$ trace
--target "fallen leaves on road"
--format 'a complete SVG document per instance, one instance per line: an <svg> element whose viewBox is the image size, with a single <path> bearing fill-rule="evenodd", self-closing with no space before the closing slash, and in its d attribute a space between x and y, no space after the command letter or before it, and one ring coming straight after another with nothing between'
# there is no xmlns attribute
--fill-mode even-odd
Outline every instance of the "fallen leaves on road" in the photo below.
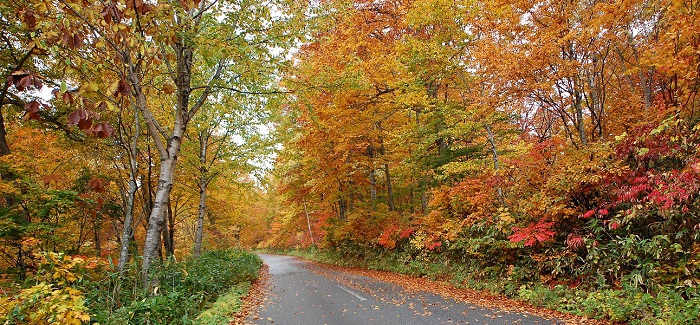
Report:
<svg viewBox="0 0 700 325"><path fill-rule="evenodd" d="M367 292L368 290L350 275L360 276L400 286L409 292L426 292L485 308L501 310L507 312L525 313L548 319L555 319L570 324L600 325L611 324L610 322L594 320L560 312L546 308L533 306L525 302L516 300L503 296L493 294L489 292L469 289L457 288L448 283L436 281L424 278L416 277L383 271L379 271L353 267L343 267L310 261L305 266L312 272L335 280L350 287ZM401 302L395 301L395 304Z"/></svg>
<svg viewBox="0 0 700 325"><path fill-rule="evenodd" d="M270 277L269 268L265 263L260 270L258 280L254 281L247 295L243 298L241 311L237 313L235 318L230 321L229 325L239 325L250 324L250 322L245 320L250 316L253 320L258 318L258 306L262 305L269 290Z"/></svg>

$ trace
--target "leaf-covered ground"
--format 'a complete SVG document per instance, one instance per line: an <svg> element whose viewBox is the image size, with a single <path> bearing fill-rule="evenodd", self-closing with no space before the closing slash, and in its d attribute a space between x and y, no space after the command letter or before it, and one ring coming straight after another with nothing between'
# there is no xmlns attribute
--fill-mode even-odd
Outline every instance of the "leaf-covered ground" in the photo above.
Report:
<svg viewBox="0 0 700 325"><path fill-rule="evenodd" d="M417 277L353 267L344 267L298 259L296 264L314 274L335 281L341 286L389 306L393 306L410 309L409 314L449 324L454 323L455 319L441 319L438 315L434 315L436 309L467 308L460 313L481 316L480 323L501 323L539 323L538 318L549 320L556 324L611 324L606 322L588 319L543 308L535 307L523 302L481 291L457 288L448 283ZM269 307L279 308L274 304L284 302L274 297L270 289L272 283L268 268L265 267L246 300L243 311L231 324L274 323L280 323L280 319L261 317ZM360 302L357 307L366 312L368 308L375 312L381 307L379 305ZM445 298L445 304L436 304L434 299L422 299L430 295Z"/></svg>

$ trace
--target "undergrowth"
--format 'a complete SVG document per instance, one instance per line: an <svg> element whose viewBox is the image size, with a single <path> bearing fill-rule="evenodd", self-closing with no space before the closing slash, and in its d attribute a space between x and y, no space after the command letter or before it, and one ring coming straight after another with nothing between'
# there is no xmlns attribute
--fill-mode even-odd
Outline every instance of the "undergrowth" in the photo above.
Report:
<svg viewBox="0 0 700 325"><path fill-rule="evenodd" d="M150 290L144 290L138 280L138 270L134 267L121 277L113 269L113 265L103 265L99 267L86 267L87 263L82 258L74 258L61 254L48 253L40 272L34 278L27 281L24 288L17 288L16 293L0 297L0 324L83 324L151 324L156 325L183 324L228 324L228 317L240 309L240 298L246 294L252 281L257 278L262 262L258 256L251 253L235 250L208 251L198 258L188 258L182 261L169 260L156 267L153 276L157 277L159 284Z"/></svg>

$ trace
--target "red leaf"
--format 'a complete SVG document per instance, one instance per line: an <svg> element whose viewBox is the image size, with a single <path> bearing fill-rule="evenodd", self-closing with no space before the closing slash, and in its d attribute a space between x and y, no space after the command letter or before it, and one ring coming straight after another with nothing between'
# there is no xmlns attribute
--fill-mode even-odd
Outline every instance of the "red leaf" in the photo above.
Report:
<svg viewBox="0 0 700 325"><path fill-rule="evenodd" d="M118 8L115 4L111 3L107 4L101 13L101 14L107 23L112 22L118 23L123 18L123 14Z"/></svg>
<svg viewBox="0 0 700 325"><path fill-rule="evenodd" d="M40 115L38 114L40 109L40 105L42 105L37 101L30 101L32 102L27 102L24 106L24 108L26 112L26 118L30 119L39 120L41 119Z"/></svg>
<svg viewBox="0 0 700 325"><path fill-rule="evenodd" d="M399 236L400 239L404 239L410 237L415 231L415 229L413 228L409 228L402 231Z"/></svg>
<svg viewBox="0 0 700 325"><path fill-rule="evenodd" d="M87 188L92 191L100 193L105 191L105 187L109 184L109 181L107 180L102 179L98 178L92 178L88 183Z"/></svg>
<svg viewBox="0 0 700 325"><path fill-rule="evenodd" d="M47 175L40 177L40 181L41 180L46 184L44 185L49 185L51 181L57 182L61 180L61 177L55 174L49 174L51 175Z"/></svg>
<svg viewBox="0 0 700 325"><path fill-rule="evenodd" d="M25 9L23 13L23 15L24 23L27 25L28 29L35 29L36 25L36 18L32 9Z"/></svg>
<svg viewBox="0 0 700 325"><path fill-rule="evenodd" d="M570 249L576 250L584 246L584 240L582 236L572 233L567 236L567 238L565 242Z"/></svg>
<svg viewBox="0 0 700 325"><path fill-rule="evenodd" d="M117 89L113 95L116 96L120 94L124 96L129 95L131 90L130 87L129 83L124 79L120 79Z"/></svg>
<svg viewBox="0 0 700 325"><path fill-rule="evenodd" d="M35 77L33 83L33 85L36 89L41 90L39 89L43 88L43 83L42 83L40 78Z"/></svg>
<svg viewBox="0 0 700 325"><path fill-rule="evenodd" d="M19 83L19 86L15 85L17 88L17 89L21 91L32 86L33 82L31 75L27 75L21 79Z"/></svg>
<svg viewBox="0 0 700 325"><path fill-rule="evenodd" d="M87 113L86 110L81 108L74 111L69 115L68 120L68 126L71 126L78 125L79 122L87 117Z"/></svg>
<svg viewBox="0 0 700 325"><path fill-rule="evenodd" d="M101 138L107 138L115 135L115 130L112 126L108 124L103 122L95 125L92 127L91 132L94 135Z"/></svg>
<svg viewBox="0 0 700 325"><path fill-rule="evenodd" d="M616 221L614 221L610 223L610 229L613 230L618 229L619 227L619 223Z"/></svg>
<svg viewBox="0 0 700 325"><path fill-rule="evenodd" d="M78 128L82 130L87 130L91 128L92 126L92 119L89 115L87 118L79 120L77 124Z"/></svg>
<svg viewBox="0 0 700 325"><path fill-rule="evenodd" d="M66 92L62 95L64 103L71 105L72 105L74 100L72 94L68 92Z"/></svg>

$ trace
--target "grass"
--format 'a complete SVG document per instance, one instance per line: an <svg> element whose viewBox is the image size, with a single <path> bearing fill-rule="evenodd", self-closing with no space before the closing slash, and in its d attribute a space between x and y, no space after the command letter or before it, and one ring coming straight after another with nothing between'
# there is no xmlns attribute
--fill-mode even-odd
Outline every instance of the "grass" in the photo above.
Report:
<svg viewBox="0 0 700 325"><path fill-rule="evenodd" d="M194 320L194 324L199 325L211 325L228 324L231 320L242 308L242 298L247 295L251 287L250 283L241 283L231 288L229 292L219 297L211 306L211 307L204 311Z"/></svg>

